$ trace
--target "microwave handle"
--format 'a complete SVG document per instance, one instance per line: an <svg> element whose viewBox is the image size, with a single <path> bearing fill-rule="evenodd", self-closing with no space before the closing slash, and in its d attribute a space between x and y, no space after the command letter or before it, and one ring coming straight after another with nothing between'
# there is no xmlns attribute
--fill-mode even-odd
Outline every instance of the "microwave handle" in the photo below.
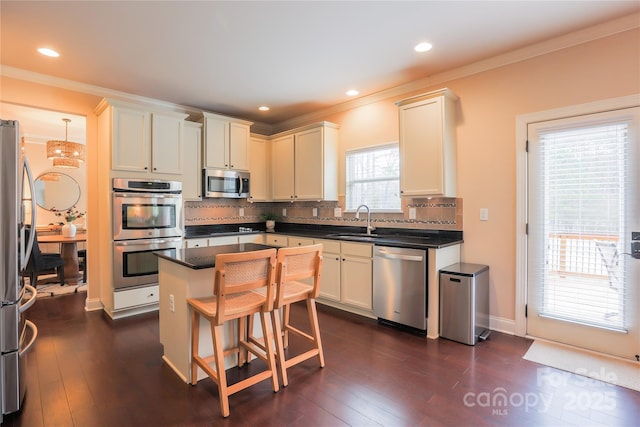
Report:
<svg viewBox="0 0 640 427"><path fill-rule="evenodd" d="M240 196L242 194L243 190L243 184L242 180L240 176L236 176L238 177L236 178L238 182L237 186L238 192L238 196Z"/></svg>

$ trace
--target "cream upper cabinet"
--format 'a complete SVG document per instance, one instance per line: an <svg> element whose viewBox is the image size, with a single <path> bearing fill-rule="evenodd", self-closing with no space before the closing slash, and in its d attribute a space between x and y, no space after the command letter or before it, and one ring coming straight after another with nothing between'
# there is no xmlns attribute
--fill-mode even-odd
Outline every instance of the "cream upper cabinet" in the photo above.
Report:
<svg viewBox="0 0 640 427"><path fill-rule="evenodd" d="M185 121L183 152L183 175L182 179L183 187L183 200L188 201L198 201L202 199L201 147L202 135L202 124L193 122Z"/></svg>
<svg viewBox="0 0 640 427"><path fill-rule="evenodd" d="M339 132L337 125L327 122L323 122L276 135L272 141L272 194L273 200L285 201L300 200L337 200L338 168L338 154Z"/></svg>
<svg viewBox="0 0 640 427"><path fill-rule="evenodd" d="M185 115L180 115L160 113L151 113L151 139L152 143L151 154L151 171L155 173L182 174L183 170L182 156L183 154L183 130Z"/></svg>
<svg viewBox="0 0 640 427"><path fill-rule="evenodd" d="M294 135L285 135L285 136L274 138L271 143L272 195L273 200L294 200L295 187L294 186L294 175L295 171L294 164L294 143L295 139Z"/></svg>
<svg viewBox="0 0 640 427"><path fill-rule="evenodd" d="M252 122L244 121L204 112L203 115L203 134L204 136L202 153L203 157L203 167L208 168L247 170L249 169L248 151L250 135L250 127Z"/></svg>
<svg viewBox="0 0 640 427"><path fill-rule="evenodd" d="M437 91L413 97L397 102L399 107L400 155L400 183L401 195L410 197L419 196L437 196L456 197L456 150L455 127L455 106L458 98L454 93L447 89Z"/></svg>
<svg viewBox="0 0 640 427"><path fill-rule="evenodd" d="M249 201L255 202L271 200L271 188L270 163L270 141L265 137L255 135L251 137L249 141L248 152L249 159L250 185L250 190Z"/></svg>
<svg viewBox="0 0 640 427"><path fill-rule="evenodd" d="M112 157L111 170L122 171L178 175L182 174L182 162L183 124L187 114L166 111L156 111L124 102L104 100L98 107L98 115L109 114L110 127L105 135L110 139Z"/></svg>

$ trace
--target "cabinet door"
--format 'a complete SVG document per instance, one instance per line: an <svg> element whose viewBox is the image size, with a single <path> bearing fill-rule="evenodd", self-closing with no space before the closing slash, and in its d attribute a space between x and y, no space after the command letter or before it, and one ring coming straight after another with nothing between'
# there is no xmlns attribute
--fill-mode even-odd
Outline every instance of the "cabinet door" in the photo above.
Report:
<svg viewBox="0 0 640 427"><path fill-rule="evenodd" d="M295 177L294 181L295 185L295 198L299 200L320 200L324 199L323 186L324 181L323 172L323 129L322 127L298 133L295 136Z"/></svg>
<svg viewBox="0 0 640 427"><path fill-rule="evenodd" d="M323 258L320 288L320 296L340 303L341 276L340 271L340 253L323 252Z"/></svg>
<svg viewBox="0 0 640 427"><path fill-rule="evenodd" d="M228 121L210 117L205 117L203 154L204 158L204 167L213 168L228 168L228 159L229 131Z"/></svg>
<svg viewBox="0 0 640 427"><path fill-rule="evenodd" d="M443 128L443 101L441 97L437 97L413 104L406 105L400 108L400 147L401 169L400 183L402 196L427 195L439 195L444 194L444 156L443 145L444 141Z"/></svg>
<svg viewBox="0 0 640 427"><path fill-rule="evenodd" d="M249 170L248 151L248 147L250 136L250 127L244 124L232 122L229 125L229 145L228 149L229 161L229 168L240 170Z"/></svg>
<svg viewBox="0 0 640 427"><path fill-rule="evenodd" d="M293 134L272 140L272 195L274 200L288 201L293 200L294 196L294 142L295 140Z"/></svg>
<svg viewBox="0 0 640 427"><path fill-rule="evenodd" d="M270 171L268 166L270 157L269 152L270 145L268 141L260 138L251 138L249 142L249 148L248 152L249 162L249 168L251 179L249 201L266 201L270 199L271 178L269 173Z"/></svg>
<svg viewBox="0 0 640 427"><path fill-rule="evenodd" d="M368 310L372 310L372 259L348 256L342 255L341 270L341 302L354 306Z"/></svg>
<svg viewBox="0 0 640 427"><path fill-rule="evenodd" d="M191 200L196 201L201 200L202 196L201 190L202 184L201 147L202 132L200 123L185 122L183 152L183 173L182 177L183 189L183 199L186 201Z"/></svg>
<svg viewBox="0 0 640 427"><path fill-rule="evenodd" d="M149 168L150 143L151 139L150 130L150 113L143 110L131 109L123 107L112 107L113 133L112 162L112 169L125 171L148 172Z"/></svg>
<svg viewBox="0 0 640 427"><path fill-rule="evenodd" d="M183 141L182 130L183 120L174 116L152 113L152 172L156 173L177 174L182 174L182 139Z"/></svg>
<svg viewBox="0 0 640 427"><path fill-rule="evenodd" d="M265 234L265 244L271 246L280 247L284 247L288 246L288 237L284 235Z"/></svg>

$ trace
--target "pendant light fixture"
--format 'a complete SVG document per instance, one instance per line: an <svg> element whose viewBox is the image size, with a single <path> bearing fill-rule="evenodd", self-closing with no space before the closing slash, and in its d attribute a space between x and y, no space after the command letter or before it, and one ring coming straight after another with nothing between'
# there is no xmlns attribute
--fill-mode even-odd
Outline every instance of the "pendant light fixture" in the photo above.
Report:
<svg viewBox="0 0 640 427"><path fill-rule="evenodd" d="M80 161L85 161L85 145L68 141L68 125L71 120L67 118L63 118L62 121L65 122L65 141L53 140L47 141L47 158L53 161L53 167L72 168L78 168Z"/></svg>

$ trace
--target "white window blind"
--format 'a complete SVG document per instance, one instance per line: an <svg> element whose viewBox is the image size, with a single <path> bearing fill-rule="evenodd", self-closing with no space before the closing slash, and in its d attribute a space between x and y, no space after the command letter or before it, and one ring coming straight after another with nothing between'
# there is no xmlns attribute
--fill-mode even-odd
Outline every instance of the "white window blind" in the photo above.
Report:
<svg viewBox="0 0 640 427"><path fill-rule="evenodd" d="M544 260L540 277L544 281L539 303L540 315L619 330L625 330L625 300L627 292L624 285L625 259L622 255L627 233L625 225L625 207L628 202L629 159L629 124L624 122L583 125L579 127L539 131L541 169L543 185L542 229Z"/></svg>
<svg viewBox="0 0 640 427"><path fill-rule="evenodd" d="M365 149L354 150L346 152L346 210L355 210L360 204L367 204L372 211L399 211L401 207L399 187L399 148L398 143L392 143Z"/></svg>

